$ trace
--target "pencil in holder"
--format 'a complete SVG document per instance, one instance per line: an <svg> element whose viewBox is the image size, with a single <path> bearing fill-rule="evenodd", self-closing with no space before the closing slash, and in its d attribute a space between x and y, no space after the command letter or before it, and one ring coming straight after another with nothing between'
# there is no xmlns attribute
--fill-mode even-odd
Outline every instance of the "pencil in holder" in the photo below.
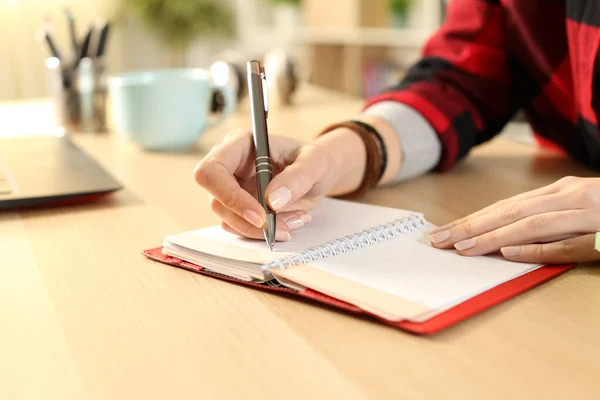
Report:
<svg viewBox="0 0 600 400"><path fill-rule="evenodd" d="M56 121L58 125L63 127L67 132L103 133L107 130L106 117L106 99L107 95L106 80L106 68L102 60L97 59L83 58L75 68L69 64L62 64L58 58L53 57L46 60L46 67L49 72L50 88Z"/></svg>

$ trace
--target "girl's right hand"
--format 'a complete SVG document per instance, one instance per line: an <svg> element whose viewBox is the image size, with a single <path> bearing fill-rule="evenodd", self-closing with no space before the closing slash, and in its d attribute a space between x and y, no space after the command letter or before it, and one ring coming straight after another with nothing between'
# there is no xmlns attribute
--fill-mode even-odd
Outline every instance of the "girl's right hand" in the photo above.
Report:
<svg viewBox="0 0 600 400"><path fill-rule="evenodd" d="M330 152L317 144L307 144L288 138L271 135L269 139L273 178L265 193L269 205L277 213L276 240L285 242L291 238L290 232L303 226L311 220L309 212L338 182L340 167ZM252 133L242 131L229 132L223 142L213 148L197 165L194 171L195 181L210 193L210 207L220 218L222 228L232 233L251 238L259 239L264 238L262 228L266 219L265 211L256 198L255 164Z"/></svg>

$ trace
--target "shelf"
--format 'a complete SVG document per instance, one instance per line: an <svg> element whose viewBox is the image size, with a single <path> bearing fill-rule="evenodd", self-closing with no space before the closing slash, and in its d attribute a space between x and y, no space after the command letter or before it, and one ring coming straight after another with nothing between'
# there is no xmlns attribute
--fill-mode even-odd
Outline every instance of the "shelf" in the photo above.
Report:
<svg viewBox="0 0 600 400"><path fill-rule="evenodd" d="M405 47L421 47L432 32L410 29L380 28L358 28L354 29L342 28L305 28L295 36L294 41L305 44L353 45L362 46Z"/></svg>

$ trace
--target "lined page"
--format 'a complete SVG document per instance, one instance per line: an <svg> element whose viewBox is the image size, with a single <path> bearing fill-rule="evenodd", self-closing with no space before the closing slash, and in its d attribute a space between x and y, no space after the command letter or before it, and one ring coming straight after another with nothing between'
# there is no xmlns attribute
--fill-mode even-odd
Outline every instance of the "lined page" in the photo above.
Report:
<svg viewBox="0 0 600 400"><path fill-rule="evenodd" d="M427 228L400 237L311 263L310 266L318 268L344 278L434 309L438 309L477 294L535 268L538 265L509 262L500 257L467 257L458 255L454 250L441 250L431 247L426 236Z"/></svg>
<svg viewBox="0 0 600 400"><path fill-rule="evenodd" d="M314 247L336 239L398 219L421 214L410 211L386 207L368 205L335 199L327 198L321 201L317 207L310 211L313 220L302 228L292 232L292 239L287 242L276 242L274 250L280 253L294 253ZM236 235L223 231L219 226L197 230L189 233L197 236L217 240L232 245L255 250L260 250L271 254L264 240L255 240L242 238Z"/></svg>

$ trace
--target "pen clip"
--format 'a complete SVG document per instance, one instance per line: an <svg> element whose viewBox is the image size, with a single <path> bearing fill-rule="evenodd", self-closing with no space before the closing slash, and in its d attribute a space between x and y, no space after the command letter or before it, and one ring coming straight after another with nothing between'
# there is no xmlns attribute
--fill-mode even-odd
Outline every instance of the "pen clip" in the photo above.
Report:
<svg viewBox="0 0 600 400"><path fill-rule="evenodd" d="M267 81L266 76L264 70L262 70L260 75L262 83L262 87L264 103L265 116L267 117L268 115L268 96Z"/></svg>

